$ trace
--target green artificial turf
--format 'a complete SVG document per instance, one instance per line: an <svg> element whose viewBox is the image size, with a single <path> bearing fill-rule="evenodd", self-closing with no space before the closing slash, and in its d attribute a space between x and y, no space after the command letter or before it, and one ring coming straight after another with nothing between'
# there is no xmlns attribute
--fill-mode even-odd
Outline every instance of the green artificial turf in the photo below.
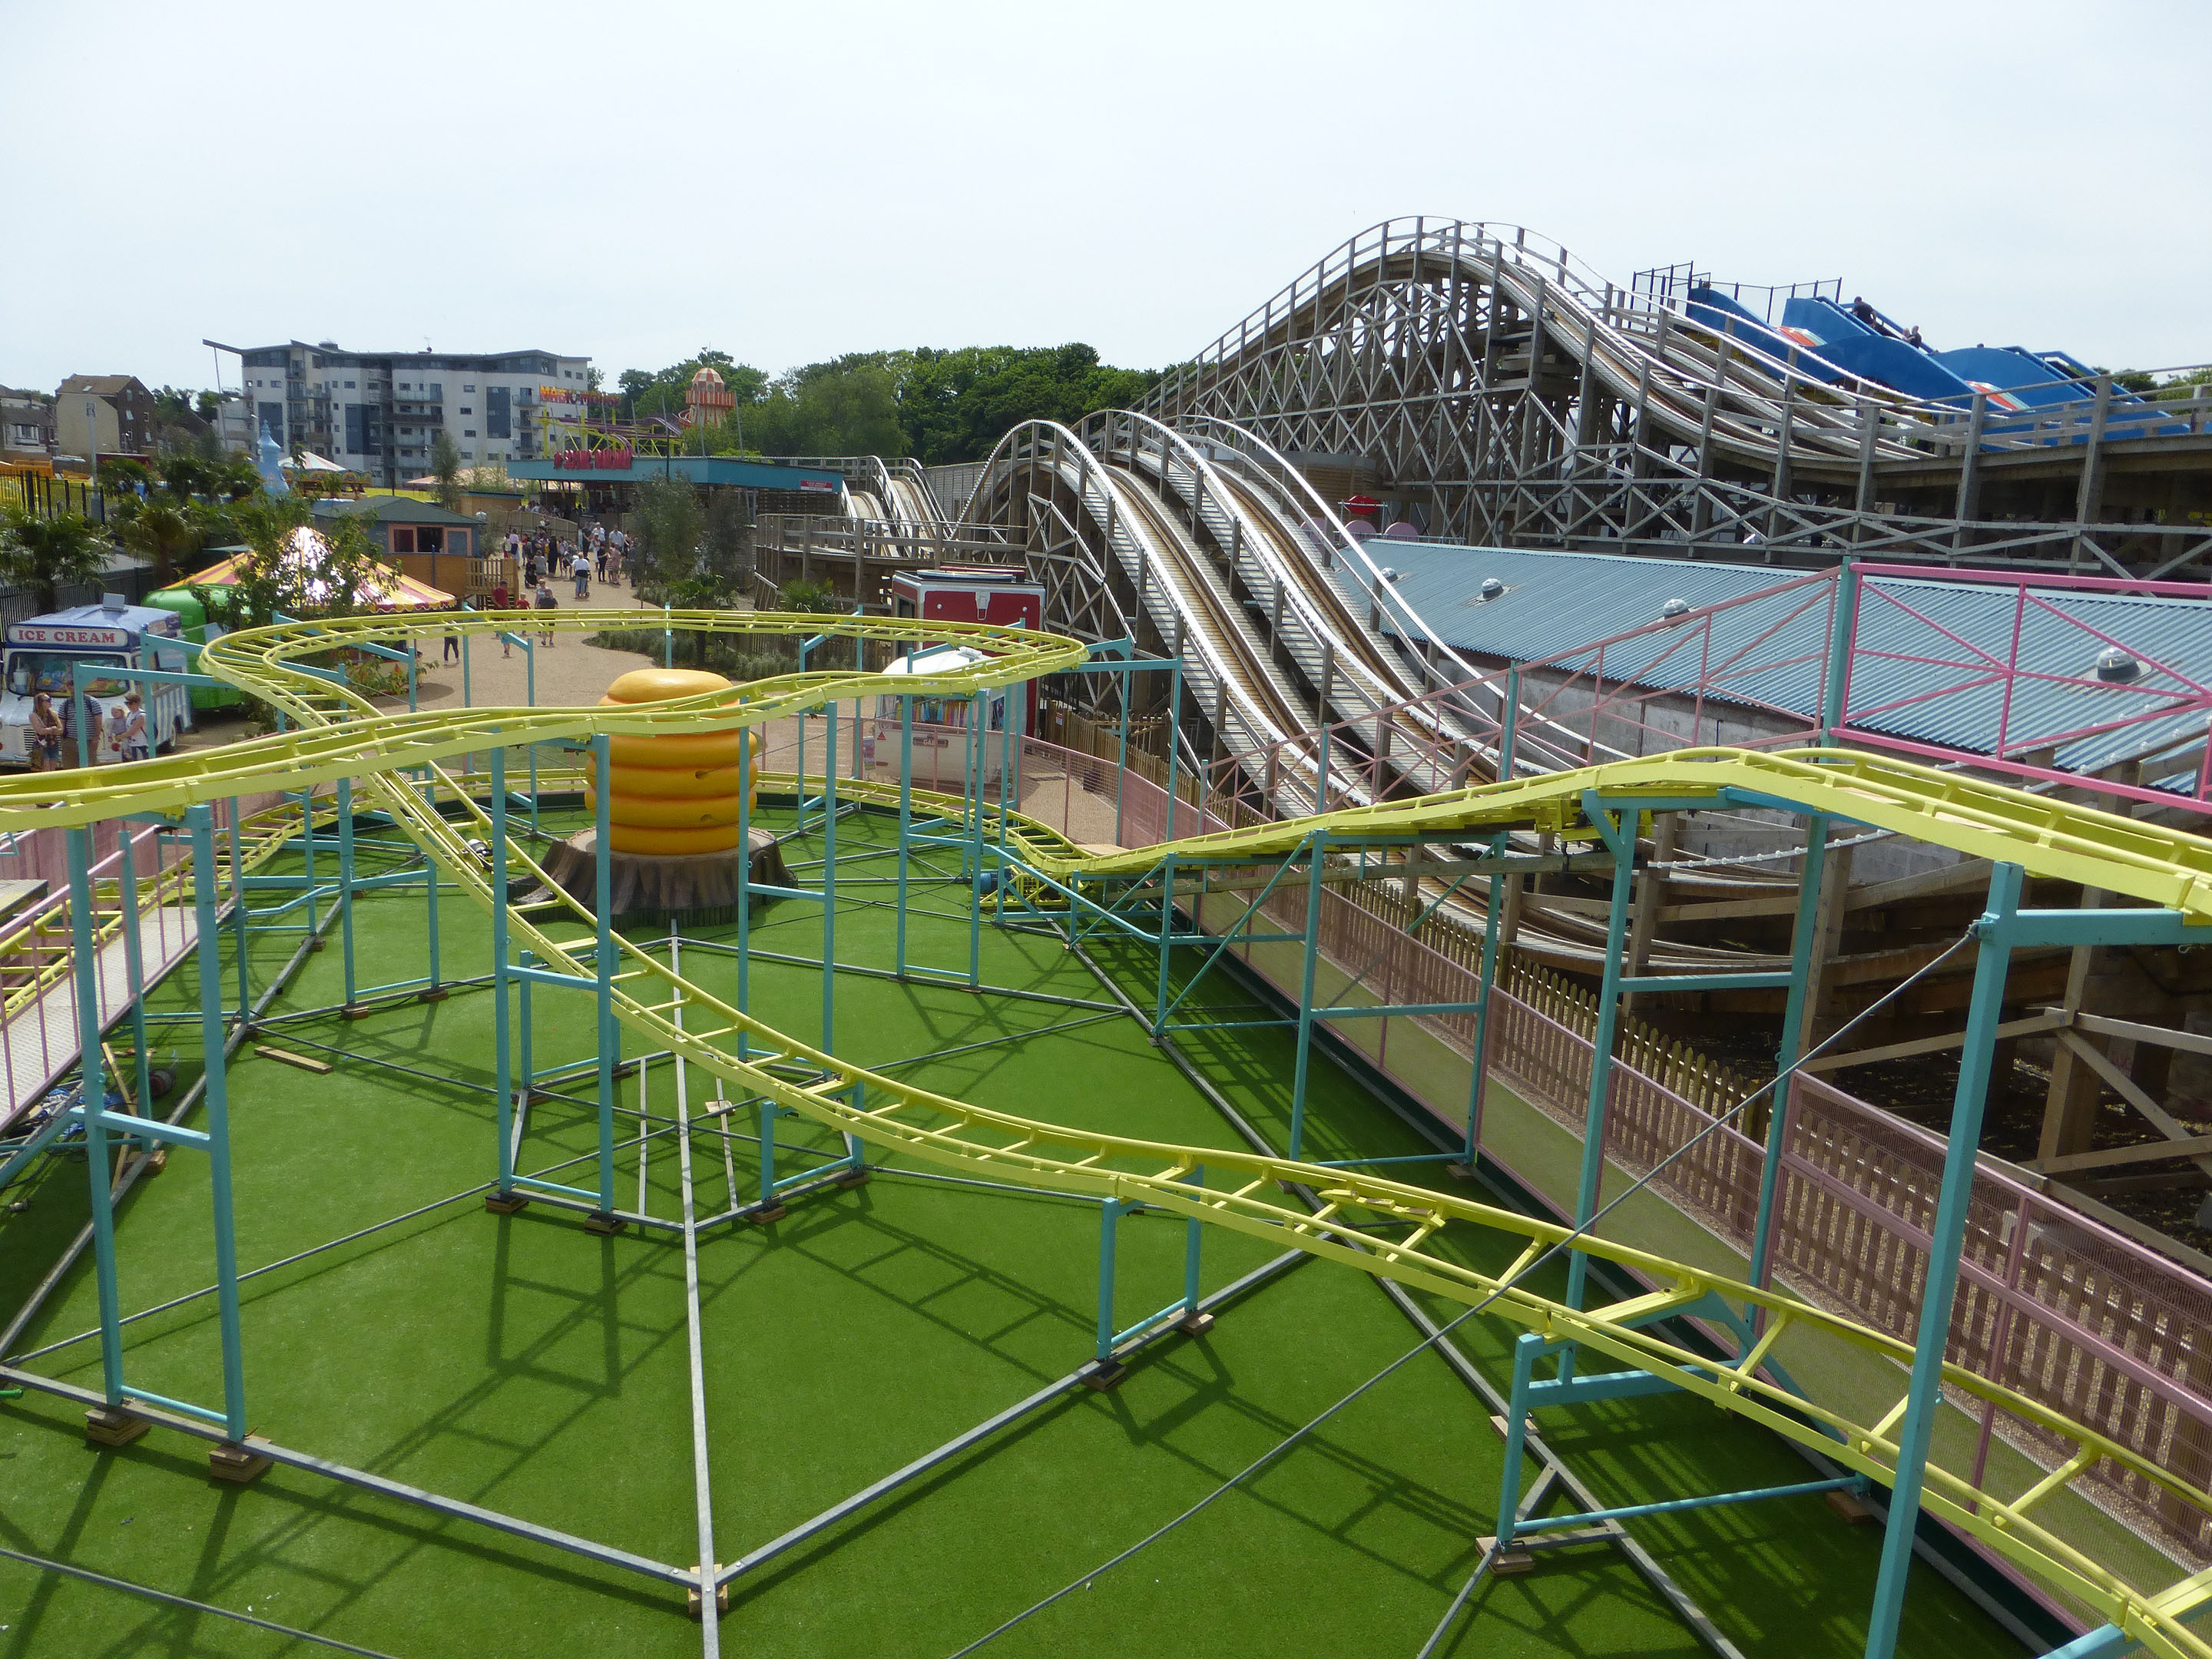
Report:
<svg viewBox="0 0 2212 1659"><path fill-rule="evenodd" d="M500 1218L470 1198L249 1281L243 1303L252 1427L282 1443L687 1567L697 1559L681 1243L657 1230L598 1237L548 1204ZM717 1556L732 1560L1083 1363L1092 1346L1100 1230L1095 1204L904 1179L894 1168L860 1188L805 1197L778 1223L707 1232L698 1249ZM1225 1310L1210 1334L1159 1343L1111 1393L1080 1389L735 1585L724 1652L928 1656L955 1651L1164 1523L1413 1347L1419 1334L1364 1274L1309 1261ZM0 1543L398 1655L694 1654L701 1638L673 1588L280 1467L242 1490L210 1480L202 1443L159 1431L120 1452L88 1450L77 1409L35 1393L0 1410ZM991 1644L990 1654L1413 1655L1494 1531L1502 1449L1483 1407L1432 1353L1420 1354L1196 1519ZM445 1000L276 1024L263 1040L337 1060L327 1078L242 1054L229 1072L240 1264L253 1267L478 1186L493 1173L492 999L466 988ZM1133 1019L1043 1002L846 975L836 981L836 1049L872 1066L988 1042L901 1073L945 1094L1056 1121L1228 1149L1243 1143ZM1880 1540L1803 1497L1637 1522L1633 1531L1745 1652L1856 1653ZM1689 1399L1659 1397L1550 1413L1545 1434L1607 1503L1805 1480L1808 1467L1778 1440ZM1485 1585L1446 1651L1462 1655L1692 1653L1699 1644L1618 1551L1601 1547L1552 1555L1535 1574ZM301 1653L286 1638L0 1560L0 1656ZM212 1282L206 1161L182 1150L123 1206L118 1243L126 1312ZM1285 1136L1292 1036L1279 1025L1188 1033L1180 1042L1224 1096L1279 1146ZM16 1305L88 1213L83 1163L59 1157L11 1194L28 1207L0 1221L0 1298ZM204 1297L128 1327L126 1366L134 1385L213 1404L221 1394L214 1306ZM1309 1093L1308 1158L1391 1157L1433 1150L1349 1075L1317 1058ZM675 1069L664 1059L617 1084L617 1137L637 1135L642 1090L647 1210L678 1214ZM1180 1296L1186 1224L1143 1214L1120 1223L1118 1324ZM2016 1646L1946 1583L1916 1568L1901 1650L1964 1659ZM1084 1000L1107 997L1089 968L1051 937L984 928L984 981ZM423 898L402 891L356 905L356 954L365 983L427 971ZM597 1146L593 1078L583 1073L532 1109L521 1167L544 1170ZM757 1193L759 1148L708 1123L694 1128L695 1191L708 1212ZM819 968L754 962L751 1006L771 1024L812 1040L822 1018ZM916 881L913 959L965 971L965 884ZM839 961L890 966L892 888L852 884L835 918ZM541 1069L589 1059L593 1022L584 997L538 989L533 1053ZM489 921L449 891L439 915L446 976L484 970ZM819 908L781 901L754 923L756 948L820 961ZM36 1348L95 1325L93 1279L81 1266L18 1344ZM344 994L336 932L271 1010L325 1008ZM1261 1241L1210 1231L1201 1256L1209 1291L1270 1256ZM1230 977L1206 978L1178 1019L1270 1018ZM840 872L887 876L885 820L842 825ZM1500 1383L1516 1327L1474 1317L1453 1339ZM837 1146L818 1126L783 1119L779 1175L819 1164ZM1144 1003L1157 959L1101 937L1094 957ZM96 1387L97 1343L81 1340L30 1363L46 1375ZM692 949L686 975L732 995L734 959ZM299 936L257 936L251 965L265 985ZM151 1000L161 1012L197 1006L189 964ZM623 1147L616 1202L637 1204L639 1149ZM189 1026L155 1037L191 1079ZM1503 1267L1506 1240L1439 1241ZM714 1084L692 1073L684 1103L694 1117L713 1105ZM555 1178L592 1186L588 1162Z"/></svg>

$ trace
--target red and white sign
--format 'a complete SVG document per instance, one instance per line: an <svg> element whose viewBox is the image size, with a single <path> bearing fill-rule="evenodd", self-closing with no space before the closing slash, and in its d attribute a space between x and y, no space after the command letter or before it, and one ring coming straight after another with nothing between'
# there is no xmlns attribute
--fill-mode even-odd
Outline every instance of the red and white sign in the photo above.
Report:
<svg viewBox="0 0 2212 1659"><path fill-rule="evenodd" d="M834 481L812 479L800 479L798 487L801 491L834 493L841 487Z"/></svg>
<svg viewBox="0 0 2212 1659"><path fill-rule="evenodd" d="M628 447L599 449L570 449L559 452L553 457L556 469L562 471L628 470L634 465L634 451Z"/></svg>
<svg viewBox="0 0 2212 1659"><path fill-rule="evenodd" d="M134 641L131 632L125 629L29 624L19 625L9 630L10 643L23 645L61 645L126 648Z"/></svg>

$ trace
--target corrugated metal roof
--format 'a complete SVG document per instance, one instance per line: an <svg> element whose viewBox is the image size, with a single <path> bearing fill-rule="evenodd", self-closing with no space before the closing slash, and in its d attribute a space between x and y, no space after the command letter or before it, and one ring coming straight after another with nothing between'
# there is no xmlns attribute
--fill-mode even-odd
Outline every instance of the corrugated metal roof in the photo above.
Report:
<svg viewBox="0 0 2212 1659"><path fill-rule="evenodd" d="M2058 589L2033 590L2024 607L2016 588L1982 582L1882 577L1863 579L1850 700L1853 723L1904 738L1975 752L1991 752L2002 725L2008 752L2058 738L2055 765L2088 772L2203 732L2202 711L2143 719L2212 680L2212 597L2201 600ZM1462 652L1524 663L1553 656L1658 621L1670 599L1698 609L1775 588L1792 578L1771 568L1572 553L1376 541L1368 545L1376 564L1400 573L1393 588L1444 644ZM1829 608L1823 588L1804 587L1741 604L1713 617L1709 637L1665 629L1606 647L1603 678L1662 689L1689 689L1710 674L1707 693L1817 718ZM2098 681L2096 659L2112 643L2137 658L2142 672L2127 684ZM1360 577L1339 562L1334 574L1358 608L1369 606ZM2069 737L2090 726L2132 720L2120 732ZM1480 590L1492 577L1505 591L1486 601ZM2008 699L2003 666L2017 662ZM1399 631L1385 607L1385 632Z"/></svg>

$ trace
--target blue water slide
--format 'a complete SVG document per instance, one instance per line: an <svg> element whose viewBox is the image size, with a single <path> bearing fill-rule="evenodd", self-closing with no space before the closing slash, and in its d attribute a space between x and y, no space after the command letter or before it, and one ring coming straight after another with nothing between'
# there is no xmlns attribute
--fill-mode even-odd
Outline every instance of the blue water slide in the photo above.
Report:
<svg viewBox="0 0 2212 1659"><path fill-rule="evenodd" d="M2015 406L2029 409L2080 404L2095 397L2097 371L2063 352L2033 353L2020 347L1996 348L1978 346L1937 353L1937 359L1978 388L2002 394ZM2162 421L2156 403L2117 387L2106 412L2106 434L2115 440L2186 434L2186 424ZM2027 429L2020 425L1993 422L1984 428L1993 434ZM2086 442L2086 434L2075 434L2071 441Z"/></svg>
<svg viewBox="0 0 2212 1659"><path fill-rule="evenodd" d="M1971 398L1974 388L1933 355L1860 319L1848 307L1825 297L1796 296L1785 301L1783 326L1809 337L1820 355L1842 368L1907 394L1933 400Z"/></svg>
<svg viewBox="0 0 2212 1659"><path fill-rule="evenodd" d="M1713 288L1699 285L1689 289L1686 308L1688 316L1720 333L1741 341L1786 363L1811 379L1832 383L1843 378L1841 371L1793 339L1779 332L1729 295Z"/></svg>

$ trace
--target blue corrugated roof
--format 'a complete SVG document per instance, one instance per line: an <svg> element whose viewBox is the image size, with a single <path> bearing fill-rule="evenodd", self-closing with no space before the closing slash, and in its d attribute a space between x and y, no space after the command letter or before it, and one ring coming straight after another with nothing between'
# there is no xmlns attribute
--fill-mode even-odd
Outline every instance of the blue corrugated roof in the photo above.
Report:
<svg viewBox="0 0 2212 1659"><path fill-rule="evenodd" d="M1901 738L1984 754L1993 750L2002 721L2008 749L2150 713L2212 681L2212 601L2055 589L2033 591L2023 610L2016 589L1983 582L1881 577L1864 580L1850 698L1853 723ZM1670 599L1700 608L1760 592L1791 580L1790 573L1764 567L1377 540L1367 544L1375 563L1400 573L1394 589L1443 643L1460 652L1526 663L1656 622ZM1822 590L1808 586L1742 604L1714 617L1710 641L1663 630L1607 647L1605 680L1685 690L1711 673L1708 692L1817 718L1829 609ZM2055 757L2060 769L2086 772L2202 732L2205 715L2193 711L2068 742ZM2129 684L2058 683L2089 679L2110 641L2141 661L2141 675ZM1358 606L1368 604L1359 577L1339 562L1335 574ZM2002 666L2012 659L2014 625L2020 639L2008 709ZM1491 577L1504 583L1504 592L1485 601L1480 589ZM1986 658L1987 684L1962 666ZM1385 608L1385 631L1399 631Z"/></svg>

